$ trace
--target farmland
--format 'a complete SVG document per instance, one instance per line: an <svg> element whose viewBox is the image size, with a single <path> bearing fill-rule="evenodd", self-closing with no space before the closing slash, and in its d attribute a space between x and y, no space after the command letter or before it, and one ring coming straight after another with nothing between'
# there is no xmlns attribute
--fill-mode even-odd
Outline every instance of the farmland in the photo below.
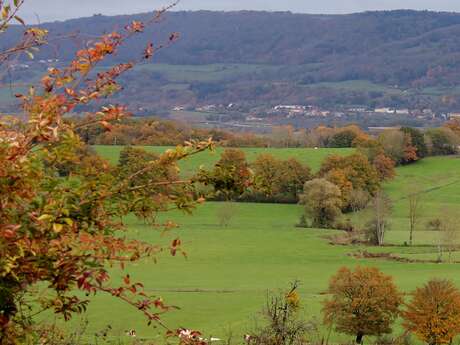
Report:
<svg viewBox="0 0 460 345"><path fill-rule="evenodd" d="M253 161L258 154L265 153L270 153L276 158L281 159L296 158L301 162L310 166L314 170L318 169L323 159L332 154L347 155L353 153L354 149L326 149L294 148L281 149L277 148L242 148L249 162ZM206 152L182 162L181 170L184 174L188 174L193 171L196 171L201 165L205 168L211 168L219 159L220 155L224 149L218 148L213 152ZM119 154L124 146L95 146L95 150L101 155L113 164L118 161ZM168 147L152 146L145 146L144 149L151 152L161 153L168 149Z"/></svg>
<svg viewBox="0 0 460 345"><path fill-rule="evenodd" d="M392 252L404 257L433 258L437 249L431 246L437 242L437 232L422 230L426 221L439 215L439 209L460 207L460 159L452 157L426 159L411 166L398 168L398 177L384 188L395 203L391 221L392 226L387 236L388 242L395 245L381 249L357 246L332 246L325 237L339 233L331 230L300 229L295 226L302 211L301 205L237 204L229 227L219 226L218 212L225 204L211 202L199 207L193 216L173 212L167 216L181 224L179 228L164 236L134 218L127 219L132 236L156 243L161 243L177 236L183 239L188 258L177 257L173 258L166 254L160 255L158 263L144 262L129 268L132 278L146 283L146 289L156 293L182 309L167 313L163 318L168 325L192 327L222 338L228 336L230 332L237 336L251 329L254 317L263 305L267 290L274 290L286 287L292 280L301 280L300 292L306 317L320 317L321 300L329 278L342 265L373 265L394 276L397 284L406 293L433 277L449 278L460 286L457 264L405 263L383 260L359 260L347 255L361 249ZM140 337L154 338L156 333L147 327L141 316L135 310L106 296L97 296L91 305L87 317L90 322L89 331L93 332L109 324L121 332L127 328L136 328ZM406 186L420 185L425 193L423 219L415 235L415 247L407 247L402 245L408 236ZM330 154L331 150L269 149L274 155L286 158L293 155L317 169L321 159ZM205 153L195 161L184 164L183 168L188 171L202 164L210 166L218 157ZM97 147L98 151L115 163L120 148L116 147ZM259 150L245 149L250 161ZM357 215L357 221L367 216L363 213ZM112 312L107 313L107 303L112 305ZM334 334L334 339L344 339ZM150 148L157 151L161 148Z"/></svg>

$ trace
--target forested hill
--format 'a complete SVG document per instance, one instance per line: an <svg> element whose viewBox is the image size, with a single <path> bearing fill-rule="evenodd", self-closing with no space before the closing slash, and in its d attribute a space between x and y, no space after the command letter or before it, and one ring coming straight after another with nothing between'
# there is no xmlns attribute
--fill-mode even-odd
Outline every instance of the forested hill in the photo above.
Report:
<svg viewBox="0 0 460 345"><path fill-rule="evenodd" d="M291 72L292 76L305 84L324 81L336 81L356 79L367 79L375 82L414 86L415 81L423 86L443 84L447 85L456 84L460 79L460 14L410 11L370 12L346 15L320 15L294 14L287 12L212 12L208 11L167 13L160 24L148 29L147 35L159 42L171 32L180 32L182 38L174 46L161 52L157 57L158 62L187 65L194 64L230 63L289 65L301 65L305 67ZM132 20L144 20L152 14L110 17L99 15L91 17L44 24L53 34L80 33L78 39L58 40L49 48L45 49L37 58L53 58L70 59L75 49L96 34L119 29ZM131 59L144 48L145 36L130 42L118 55L119 60ZM18 33L2 34L0 46L8 46Z"/></svg>

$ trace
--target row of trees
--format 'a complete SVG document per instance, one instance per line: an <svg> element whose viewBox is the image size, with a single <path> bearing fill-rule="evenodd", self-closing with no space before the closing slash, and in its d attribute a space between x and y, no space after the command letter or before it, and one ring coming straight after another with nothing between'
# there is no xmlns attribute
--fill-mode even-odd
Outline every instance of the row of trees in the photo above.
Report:
<svg viewBox="0 0 460 345"><path fill-rule="evenodd" d="M242 187L248 187L248 190L239 197L239 201L262 201L296 203L303 199L318 200L307 195L311 185L306 183L316 179L336 185L338 192L337 208L344 211L356 210L362 208L359 198L374 196L380 188L381 182L393 178L395 174L394 170L395 164L392 160L383 154L378 155L372 162L362 153L357 153L347 156L331 155L323 161L319 172L313 174L311 169L294 158L283 160L266 153L258 155L254 161L249 164L243 150L232 148L224 151L213 169L214 176L225 176L230 184L238 184ZM315 181L313 185L317 185L318 181Z"/></svg>
<svg viewBox="0 0 460 345"><path fill-rule="evenodd" d="M378 135L373 136L365 132L357 126L353 125L335 128L321 126L311 129L296 129L291 126L274 126L270 134L258 135L248 132L239 133L214 129L210 130L194 128L182 123L157 119L125 119L108 127L101 125L89 127L77 125L83 120L79 118L73 118L69 121L76 123L78 133L87 144L118 145L154 145L159 146L180 144L190 139L201 140L211 137L220 145L228 147L306 147L357 148L374 158L382 152L398 164L407 164L430 155L447 155L457 153L460 140L460 122L451 120L442 127L429 129L424 131L409 127L405 127L385 130Z"/></svg>
<svg viewBox="0 0 460 345"><path fill-rule="evenodd" d="M407 295L399 291L391 276L384 274L378 268L357 266L354 270L344 267L340 268L336 274L331 277L327 291L328 297L322 303L323 323L328 331L326 336L322 335L322 331L315 321L304 321L300 315L301 301L297 292L298 282L294 283L289 291L284 294L269 296L264 313L266 326L258 329L251 335L247 336L247 343L251 345L301 345L307 343L328 343L330 334L333 329L337 332L353 336L357 344L362 344L365 337L373 336L377 337L377 343L401 344L407 343L407 336L412 333L421 341L429 345L452 344L453 339L460 334L460 292L450 280L432 279ZM383 336L393 333L393 325L401 317L404 334L392 339L383 340Z"/></svg>
<svg viewBox="0 0 460 345"><path fill-rule="evenodd" d="M324 320L326 324L333 325L337 331L356 336L356 343L362 343L364 336L388 334L392 332L391 326L400 315L403 319L403 326L407 332L413 333L421 340L429 345L450 344L455 336L460 334L460 292L451 281L433 279L422 287L418 288L410 294L411 300L404 303L403 294L399 292L391 276L385 275L376 268L366 267L358 267L353 271L344 267L339 270L330 280L328 291L330 298L323 303ZM405 308L401 311L403 304Z"/></svg>

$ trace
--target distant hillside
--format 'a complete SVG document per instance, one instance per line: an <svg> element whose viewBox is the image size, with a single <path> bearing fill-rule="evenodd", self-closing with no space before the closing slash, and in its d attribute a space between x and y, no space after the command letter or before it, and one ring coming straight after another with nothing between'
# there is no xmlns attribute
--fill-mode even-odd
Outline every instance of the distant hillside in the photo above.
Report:
<svg viewBox="0 0 460 345"><path fill-rule="evenodd" d="M128 42L110 62L126 61L137 57L143 51L146 41L151 40L157 43L165 41L171 32L179 32L182 38L170 48L160 51L152 64L141 66L124 77L125 89L116 99L126 103L138 114L151 114L169 110L178 105L192 109L198 105L237 103L245 111L253 111L284 103L312 105L329 108L361 105L369 108L386 106L420 109L430 108L440 112L460 110L460 14L412 11L397 11L371 12L346 15L313 15L284 12L172 12L166 13L160 23L148 29L146 33ZM51 33L52 44L42 49L33 62L26 62L30 67L5 76L4 84L8 85L11 80L22 83L33 81L48 66L38 61L59 58L61 63L71 59L75 51L82 48L98 34L119 30L132 20L147 20L151 14L109 17L100 15L86 18L43 24ZM15 26L0 39L0 50L12 44L21 34L21 28ZM0 108L7 108L14 92L4 89L0 91ZM54 40L55 35L64 36L76 33L72 38Z"/></svg>
<svg viewBox="0 0 460 345"><path fill-rule="evenodd" d="M295 71L295 77L306 83L363 79L381 83L410 85L416 82L424 85L457 84L460 76L460 14L408 11L369 12L349 15L317 15L260 12L218 12L201 11L197 12L171 12L166 14L162 23L149 29L146 35L158 41L172 31L181 32L182 39L170 49L165 50L158 55L157 62L186 65L195 64L228 63L290 65L306 65L306 69ZM134 19L146 20L151 14L107 17L98 15L92 17L45 24L51 32L62 34L78 32L82 36L77 40L60 41L50 49L46 49L38 58L51 58L57 55L65 59L71 58L72 54L87 36L119 29L126 23ZM145 37L131 41L116 59L122 60L133 58L143 47ZM14 39L12 34L1 39L0 47L8 45Z"/></svg>

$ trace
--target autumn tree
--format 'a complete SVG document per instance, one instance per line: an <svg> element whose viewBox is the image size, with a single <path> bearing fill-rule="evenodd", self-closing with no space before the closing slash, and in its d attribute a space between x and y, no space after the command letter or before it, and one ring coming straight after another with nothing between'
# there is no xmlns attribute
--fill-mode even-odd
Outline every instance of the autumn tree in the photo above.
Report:
<svg viewBox="0 0 460 345"><path fill-rule="evenodd" d="M299 194L303 191L304 183L311 178L311 171L309 167L302 164L294 158L283 160L277 159L270 154L259 154L251 166L254 173L255 185L255 191L263 194L274 201L282 201L297 202Z"/></svg>
<svg viewBox="0 0 460 345"><path fill-rule="evenodd" d="M251 167L253 170L257 189L263 193L271 196L277 193L278 188L277 183L277 177L278 179L280 165L279 162L273 155L264 153L257 156L255 160L251 165Z"/></svg>
<svg viewBox="0 0 460 345"><path fill-rule="evenodd" d="M227 200L233 199L239 196L251 186L252 182L253 174L249 167L244 152L238 149L225 149L221 156L220 160L216 163L211 173L206 173L207 177L207 181L204 185L212 185L216 193L216 197L222 197Z"/></svg>
<svg viewBox="0 0 460 345"><path fill-rule="evenodd" d="M323 178L337 185L340 189L342 197L342 211L351 211L350 199L352 191L357 190L365 191L365 192L372 196L380 189L380 182L379 175L375 167L371 165L366 157L360 153L359 153L344 157L336 155L331 155L324 160L319 171L318 175Z"/></svg>
<svg viewBox="0 0 460 345"><path fill-rule="evenodd" d="M383 153L382 153L380 154L379 154L374 158L372 162L378 174L381 181L387 181L392 179L396 176L395 167L395 161L394 161Z"/></svg>
<svg viewBox="0 0 460 345"><path fill-rule="evenodd" d="M76 313L84 312L89 302L85 295L101 293L120 299L143 314L149 323L153 322L172 332L161 320L161 314L171 309L160 297L147 292L141 283L133 281L127 273L120 284L111 281L108 266L118 266L123 269L128 264L167 251L173 255L182 252L180 239L176 238L164 247L128 238L123 220L129 213L136 212L155 229L169 229L175 227L174 222L168 221L163 224L156 221L158 213L176 209L189 212L204 199L199 187L202 182L218 187L218 178L209 179L204 172L185 179L178 179L178 162L213 147L212 140L188 142L138 165L128 157L130 172L120 166L123 176L118 176L108 164L88 164L82 169L76 168L83 142L76 131L80 128L98 125L110 131L114 123L130 115L124 106L107 104L105 99L120 89L117 79L137 64L150 60L155 52L173 43L178 36L174 32L158 45L147 42L144 50L139 53L139 60L106 67L100 64L108 57L116 53L126 40L141 34L146 26L155 24L161 18L162 10L145 22L133 21L117 32L111 32L93 40L82 50L78 51L74 60L66 67L49 69L37 85L17 97L22 103L22 117L2 116L0 125L0 344L18 343L27 339L33 316L45 311L50 311L68 320ZM0 64L32 50L46 41L46 30L26 27L25 32L18 45L0 53ZM76 108L95 102L102 105L99 111L90 114L78 124L67 121L64 117ZM10 3L0 2L1 14L0 31L4 31L17 15L17 11L24 1ZM61 166L71 167L67 174L58 174ZM33 293L34 289L44 289L46 293ZM99 73L92 73L97 65Z"/></svg>
<svg viewBox="0 0 460 345"><path fill-rule="evenodd" d="M356 147L357 151L367 157L370 162L373 162L376 157L381 154L385 154L384 148L381 143L377 140L373 138L366 136L365 137L359 136L353 141L353 146Z"/></svg>
<svg viewBox="0 0 460 345"><path fill-rule="evenodd" d="M339 188L341 192L342 206L342 211L346 211L353 206L351 206L351 200L353 192L354 191L352 182L349 179L344 169L333 169L324 174L324 178L335 185Z"/></svg>
<svg viewBox="0 0 460 345"><path fill-rule="evenodd" d="M402 302L402 298L395 285L391 276L385 275L376 268L357 266L353 272L344 266L331 278L327 292L332 296L323 303L324 322L329 325L335 325L336 331L356 336L356 343L361 344L363 340L364 336L377 336L390 333L392 324L399 315L399 307Z"/></svg>
<svg viewBox="0 0 460 345"><path fill-rule="evenodd" d="M381 145L383 149L385 154L398 164L408 164L417 161L419 158L417 154L417 147L412 144L412 139L411 135L400 130L393 129L391 130L387 130L383 132L379 135L378 140Z"/></svg>
<svg viewBox="0 0 460 345"><path fill-rule="evenodd" d="M332 183L324 179L313 179L313 180L306 182L304 186L304 191L300 198L300 202L305 206L305 213L312 221L312 227L327 228L333 226L334 222L339 215L340 217L342 202L340 189Z"/></svg>
<svg viewBox="0 0 460 345"><path fill-rule="evenodd" d="M412 145L416 148L417 155L419 158L423 158L427 156L428 154L428 148L425 141L424 133L420 130L415 128L409 127L403 127L399 130L404 133L409 135L410 136Z"/></svg>
<svg viewBox="0 0 460 345"><path fill-rule="evenodd" d="M289 158L289 159L280 161L278 172L276 180L278 190L280 194L291 196L297 201L300 194L302 193L305 182L311 179L312 176L310 167L301 163L295 158Z"/></svg>
<svg viewBox="0 0 460 345"><path fill-rule="evenodd" d="M430 345L451 344L454 337L460 334L460 292L451 281L434 279L430 281L422 287L415 290L412 294L412 299L406 306L406 310L402 313L404 321L403 325L406 330L413 333L421 340Z"/></svg>

